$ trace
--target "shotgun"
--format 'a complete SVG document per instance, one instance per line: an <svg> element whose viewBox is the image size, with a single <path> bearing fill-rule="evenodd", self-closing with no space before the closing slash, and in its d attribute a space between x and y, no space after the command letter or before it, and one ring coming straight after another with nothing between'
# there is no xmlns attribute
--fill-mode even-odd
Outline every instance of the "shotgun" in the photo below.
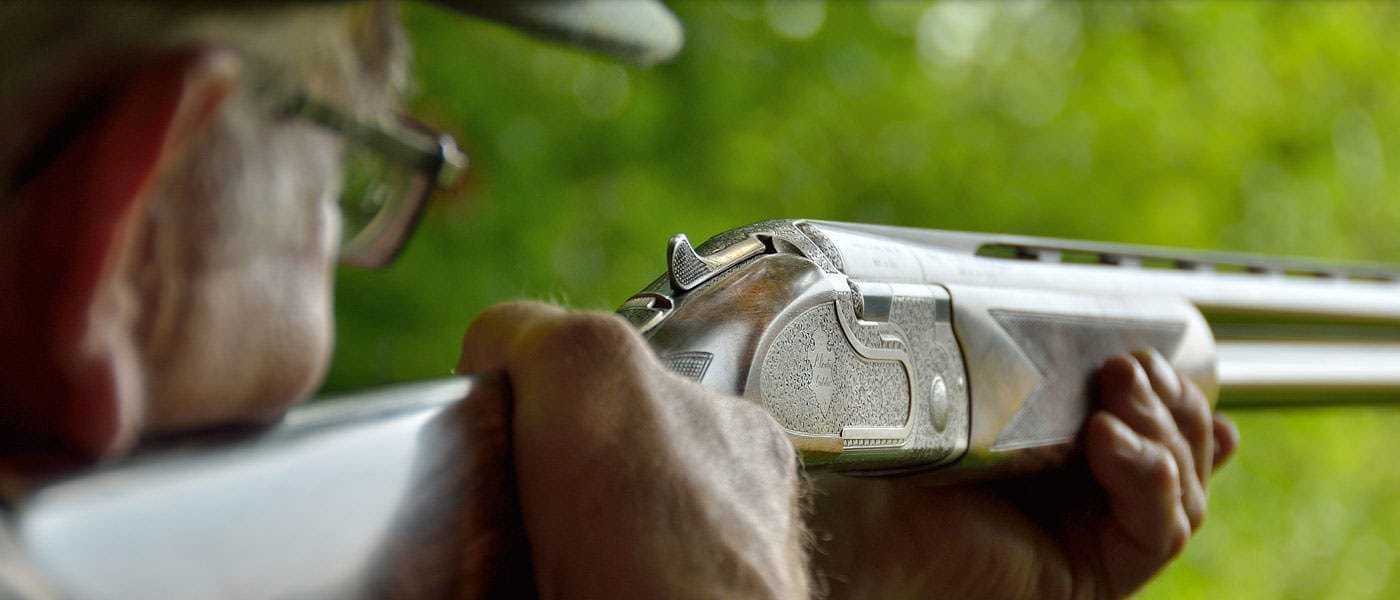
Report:
<svg viewBox="0 0 1400 600"><path fill-rule="evenodd" d="M668 272L625 302L618 313L644 334L667 367L706 386L762 404L787 431L808 469L875 475L919 473L933 482L999 477L1051 467L1065 461L1091 404L1090 376L1106 357L1145 346L1157 349L1223 409L1392 403L1400 398L1400 272L1391 267L805 220L780 220L731 230L696 247L680 234L667 247ZM35 588L74 597L323 597L391 589L406 570L425 578L425 570L399 555L435 536L432 520L465 503L496 497L480 514L510 524L510 477L496 490L453 485L465 452L470 468L510 472L503 422L470 414L500 397L500 381L451 377L327 399L291 411L278 426L255 432L227 432L165 440L116 465L8 489L8 522L24 558L15 562ZM528 555L520 540L471 538L484 557L471 558L487 593L529 590ZM464 430L496 444L495 452L463 447Z"/></svg>

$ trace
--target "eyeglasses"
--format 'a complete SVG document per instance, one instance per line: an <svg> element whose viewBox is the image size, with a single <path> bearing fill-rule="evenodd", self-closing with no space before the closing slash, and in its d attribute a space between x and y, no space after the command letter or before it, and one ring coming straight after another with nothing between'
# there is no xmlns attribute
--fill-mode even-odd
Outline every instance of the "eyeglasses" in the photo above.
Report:
<svg viewBox="0 0 1400 600"><path fill-rule="evenodd" d="M346 141L342 159L343 179L340 196L342 231L339 261L343 264L372 269L385 267L397 257L417 224L430 198L436 191L454 187L466 169L467 159L451 136L410 118L399 116L396 123L384 125L368 122L311 97L302 91L264 82L258 95L274 102L274 110L284 116L300 118L338 133Z"/></svg>

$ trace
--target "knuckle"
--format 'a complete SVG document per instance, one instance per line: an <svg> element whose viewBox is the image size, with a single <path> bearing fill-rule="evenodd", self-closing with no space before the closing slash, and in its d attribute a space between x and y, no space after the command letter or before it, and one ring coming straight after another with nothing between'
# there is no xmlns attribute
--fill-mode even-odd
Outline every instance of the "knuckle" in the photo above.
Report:
<svg viewBox="0 0 1400 600"><path fill-rule="evenodd" d="M1189 473L1194 474L1194 456L1191 444L1182 436L1178 434L1174 434L1171 438L1170 445L1171 454L1173 455L1173 463L1184 472L1179 474Z"/></svg>
<svg viewBox="0 0 1400 600"><path fill-rule="evenodd" d="M793 467L799 460L798 454L788 437L786 430L764 409L742 398L726 398L722 399L733 406L733 416L742 424L745 431L746 445L763 454L768 463L796 477L796 471Z"/></svg>
<svg viewBox="0 0 1400 600"><path fill-rule="evenodd" d="M1180 469L1172 452L1157 443L1149 443L1146 447L1144 462L1144 472L1149 483L1156 489L1169 490L1174 494L1180 494Z"/></svg>
<svg viewBox="0 0 1400 600"><path fill-rule="evenodd" d="M1131 373L1135 367L1135 358L1129 353L1121 353L1113 356L1106 360L1104 365L1104 369L1109 369L1126 375Z"/></svg>
<svg viewBox="0 0 1400 600"><path fill-rule="evenodd" d="M516 339L533 325L546 320L563 309L536 302L516 301L498 304L488 307L474 318L464 332L462 343L464 349L486 352L505 352Z"/></svg>
<svg viewBox="0 0 1400 600"><path fill-rule="evenodd" d="M1099 369L1098 374L1100 381L1108 391L1114 395L1125 395L1131 388L1134 377L1135 363L1129 355L1119 354L1106 359Z"/></svg>
<svg viewBox="0 0 1400 600"><path fill-rule="evenodd" d="M1149 393L1155 396L1147 370L1141 364L1134 360L1128 360L1129 367L1131 370L1131 379L1133 388L1140 393Z"/></svg>
<svg viewBox="0 0 1400 600"><path fill-rule="evenodd" d="M1136 363L1137 368L1140 369L1149 381L1155 383L1153 380L1160 378L1163 374L1160 368L1166 361L1155 349L1149 348L1140 348L1129 353Z"/></svg>
<svg viewBox="0 0 1400 600"><path fill-rule="evenodd" d="M477 329L499 323L512 324L524 321L525 317L544 314L557 309L538 302L518 300L505 302L493 305L482 311L472 322L468 329Z"/></svg>
<svg viewBox="0 0 1400 600"><path fill-rule="evenodd" d="M1184 550L1192 535L1192 530L1184 515L1178 513L1169 530L1165 542L1166 542L1165 555L1169 558L1174 558L1180 555Z"/></svg>
<svg viewBox="0 0 1400 600"><path fill-rule="evenodd" d="M795 450L784 436L778 436L769 439L766 445L767 455L776 477L791 485L796 485L800 479L798 468L799 458Z"/></svg>
<svg viewBox="0 0 1400 600"><path fill-rule="evenodd" d="M750 423L760 436L768 440L781 440L784 447L791 448L787 441L787 434L783 427L772 417L768 411L750 401L736 397L731 397L727 399L735 404L737 413L746 421Z"/></svg>
<svg viewBox="0 0 1400 600"><path fill-rule="evenodd" d="M1134 355L1148 374L1152 387L1162 398L1166 403L1174 402L1182 395L1181 376L1169 360L1153 347L1136 351Z"/></svg>
<svg viewBox="0 0 1400 600"><path fill-rule="evenodd" d="M557 356L561 353L573 359L585 361L625 358L633 356L643 349L640 339L621 319L606 313L590 312L568 313L532 337L528 346L522 350L535 355Z"/></svg>
<svg viewBox="0 0 1400 600"><path fill-rule="evenodd" d="M1192 531L1199 530L1205 521L1207 513L1204 499L1201 499L1198 503L1196 509L1188 512Z"/></svg>
<svg viewBox="0 0 1400 600"><path fill-rule="evenodd" d="M1206 509L1206 498L1204 490L1200 485L1194 482L1188 482L1185 486L1185 490L1181 497L1180 505L1183 507L1192 532L1198 529L1203 520Z"/></svg>
<svg viewBox="0 0 1400 600"><path fill-rule="evenodd" d="M797 486L800 482L799 466L800 460L797 452L785 435L780 431L775 431L772 435L768 436L764 444L765 454L773 473L774 478L781 481L790 486Z"/></svg>
<svg viewBox="0 0 1400 600"><path fill-rule="evenodd" d="M1156 350L1150 347L1140 347L1128 353L1143 365L1149 365L1154 361L1157 354Z"/></svg>
<svg viewBox="0 0 1400 600"><path fill-rule="evenodd" d="M1212 438L1212 425L1209 413L1204 408L1187 410L1177 418L1177 424L1182 436L1192 444L1199 444Z"/></svg>
<svg viewBox="0 0 1400 600"><path fill-rule="evenodd" d="M612 344L622 344L630 342L635 336L633 332L624 321L612 314L597 312L579 312L570 315L561 328L565 334L576 337L577 339Z"/></svg>
<svg viewBox="0 0 1400 600"><path fill-rule="evenodd" d="M766 443L775 458L789 464L795 463L798 458L797 452L789 440L786 431L766 413L760 410L760 417L764 427Z"/></svg>
<svg viewBox="0 0 1400 600"><path fill-rule="evenodd" d="M469 347L479 343L487 331L493 328L494 324L502 320L503 309L500 304L487 308L471 320L463 334L462 341L465 346Z"/></svg>
<svg viewBox="0 0 1400 600"><path fill-rule="evenodd" d="M1204 397L1198 392L1184 394L1183 399L1176 415L1178 426L1184 436L1191 440L1199 441L1207 439L1211 436L1213 425L1210 409Z"/></svg>

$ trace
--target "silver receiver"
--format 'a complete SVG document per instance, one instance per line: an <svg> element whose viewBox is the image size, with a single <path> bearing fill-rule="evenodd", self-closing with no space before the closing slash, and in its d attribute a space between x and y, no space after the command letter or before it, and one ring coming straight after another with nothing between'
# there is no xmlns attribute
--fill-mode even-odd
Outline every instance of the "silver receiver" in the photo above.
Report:
<svg viewBox="0 0 1400 600"><path fill-rule="evenodd" d="M850 278L840 270L841 256L823 249L828 240L815 236L806 222L772 222L726 233L694 250L684 236L675 236L668 247L669 273L624 304L619 311L640 329L672 370L718 390L747 397L766 408L785 429L809 466L881 471L942 465L960 458L967 449L969 426L968 378L954 333L949 291L944 286L918 281Z"/></svg>
<svg viewBox="0 0 1400 600"><path fill-rule="evenodd" d="M1243 332L1254 357L1260 339L1274 333L1273 355L1297 361L1326 360L1330 349L1315 342L1339 339L1358 326L1368 332L1369 351L1400 349L1400 286L1393 271L1374 265L1346 265L1042 239L797 220L764 222L720 234L695 249L682 234L668 245L668 273L626 302L619 312L640 329L669 368L716 390L748 398L768 410L785 429L809 467L880 473L939 469L949 480L1044 468L1065 460L1093 403L1092 376L1108 356L1141 348L1155 348L1215 401L1219 393L1217 334ZM1357 377L1368 393L1400 391L1400 369L1379 366ZM1245 391L1272 389L1253 368ZM1220 365L1229 374L1241 369Z"/></svg>

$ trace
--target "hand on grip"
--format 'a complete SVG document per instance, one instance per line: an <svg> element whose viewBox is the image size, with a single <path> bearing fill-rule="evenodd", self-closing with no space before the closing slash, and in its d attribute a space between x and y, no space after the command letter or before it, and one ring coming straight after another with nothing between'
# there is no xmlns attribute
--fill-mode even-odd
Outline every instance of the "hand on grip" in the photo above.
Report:
<svg viewBox="0 0 1400 600"><path fill-rule="evenodd" d="M1206 482L1211 472L1233 454L1239 435L1228 421L1210 415L1206 400L1190 381L1180 377L1155 351L1115 357L1106 362L1098 374L1099 410L1093 413L1081 435L1083 459L1058 470L1029 477L978 485L927 487L909 480L870 480L828 476L819 479L813 528L821 544L816 555L834 597L1117 598L1135 591L1180 551L1204 516Z"/></svg>
<svg viewBox="0 0 1400 600"><path fill-rule="evenodd" d="M514 403L512 435L521 510L539 593L545 597L804 597L807 592L798 506L798 477L795 453L776 423L752 403L719 395L666 371L638 335L616 315L570 312L544 304L516 303L491 308L474 322L465 336L458 373L503 373Z"/></svg>

